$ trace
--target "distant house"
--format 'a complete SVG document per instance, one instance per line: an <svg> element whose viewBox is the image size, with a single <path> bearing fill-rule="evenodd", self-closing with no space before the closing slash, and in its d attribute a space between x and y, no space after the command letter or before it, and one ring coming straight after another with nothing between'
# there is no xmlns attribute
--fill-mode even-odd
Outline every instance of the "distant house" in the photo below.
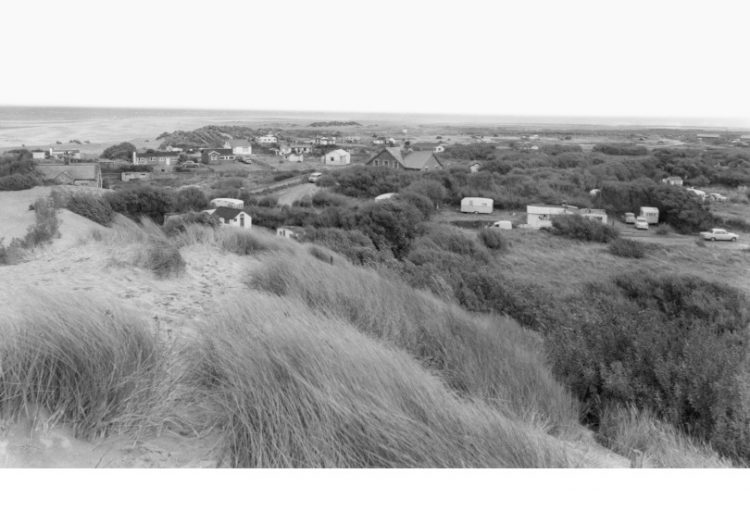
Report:
<svg viewBox="0 0 750 511"><path fill-rule="evenodd" d="M596 220L604 224L608 223L608 217L605 211L601 209L589 209L587 208L581 209L574 206L563 205L559 206L541 205L527 205L527 224L528 228L538 229L552 226L552 218L555 216L576 214L594 220Z"/></svg>
<svg viewBox="0 0 750 511"><path fill-rule="evenodd" d="M318 136L314 138L313 144L317 146L322 146L335 145L336 143L336 137L334 137Z"/></svg>
<svg viewBox="0 0 750 511"><path fill-rule="evenodd" d="M433 152L437 153L441 153L445 151L445 147L442 145L438 145L433 148Z"/></svg>
<svg viewBox="0 0 750 511"><path fill-rule="evenodd" d="M39 164L36 168L43 176L44 180L58 184L65 184L102 188L102 180L101 171L99 165L95 163L77 163L75 164Z"/></svg>
<svg viewBox="0 0 750 511"><path fill-rule="evenodd" d="M205 164L221 164L227 162L236 161L236 156L231 149L218 148L220 149L204 149L201 154L201 161Z"/></svg>
<svg viewBox="0 0 750 511"><path fill-rule="evenodd" d="M481 164L477 162L473 162L469 165L469 169L470 173L477 173L481 168Z"/></svg>
<svg viewBox="0 0 750 511"><path fill-rule="evenodd" d="M81 160L81 153L80 149L71 148L65 149L61 148L59 149L50 148L48 152L49 156L53 159L66 160Z"/></svg>
<svg viewBox="0 0 750 511"><path fill-rule="evenodd" d="M304 154L299 154L292 152L285 156L285 159L290 162L294 162L299 163L304 161Z"/></svg>
<svg viewBox="0 0 750 511"><path fill-rule="evenodd" d="M251 229L252 225L252 220L251 216L242 210L230 207L220 206L213 210L211 214L219 219L220 224L226 226L234 226L246 229Z"/></svg>
<svg viewBox="0 0 750 511"><path fill-rule="evenodd" d="M240 199L228 198L215 198L210 201L210 206L213 208L223 207L227 207L241 210L244 209L244 201Z"/></svg>
<svg viewBox="0 0 750 511"><path fill-rule="evenodd" d="M294 143L289 146L292 152L299 154L307 154L311 152L313 148L312 144L302 142L304 143Z"/></svg>
<svg viewBox="0 0 750 511"><path fill-rule="evenodd" d="M276 235L297 240L301 239L304 234L304 229L300 227L296 226L281 226L276 229Z"/></svg>
<svg viewBox="0 0 750 511"><path fill-rule="evenodd" d="M662 183L675 186L683 186L683 180L681 177L677 176L669 176L669 177L662 179Z"/></svg>
<svg viewBox="0 0 750 511"><path fill-rule="evenodd" d="M48 152L44 150L39 149L39 150L31 150L32 158L35 160L43 160L47 158Z"/></svg>
<svg viewBox="0 0 750 511"><path fill-rule="evenodd" d="M274 135L269 133L269 134L261 136L256 137L255 140L257 143L265 145L274 144L278 143L278 138Z"/></svg>
<svg viewBox="0 0 750 511"><path fill-rule="evenodd" d="M240 156L246 156L252 154L252 149L251 144L248 140L240 139L232 139L234 140L229 140L224 143L224 149L231 149L233 154Z"/></svg>
<svg viewBox="0 0 750 511"><path fill-rule="evenodd" d="M174 170L179 161L179 153L171 151L152 151L148 152L133 152L132 164L137 165L150 165L155 171L162 172L170 172Z"/></svg>
<svg viewBox="0 0 750 511"><path fill-rule="evenodd" d="M720 140L721 136L719 134L713 133L700 133L696 135L699 141L703 142L704 141L716 141Z"/></svg>
<svg viewBox="0 0 750 511"><path fill-rule="evenodd" d="M375 167L379 167L396 168L406 170L428 171L440 169L444 167L432 151L405 151L397 147L389 147L382 150L368 160L365 165Z"/></svg>
<svg viewBox="0 0 750 511"><path fill-rule="evenodd" d="M347 136L344 138L344 142L347 143L358 143L361 141L361 137L357 136Z"/></svg>
<svg viewBox="0 0 750 511"><path fill-rule="evenodd" d="M351 155L349 152L342 149L337 149L327 153L321 158L321 162L326 165L335 166L339 166L346 165L350 164L351 159Z"/></svg>
<svg viewBox="0 0 750 511"><path fill-rule="evenodd" d="M285 156L291 153L292 153L292 148L289 146L285 145L281 145L279 148L273 149L274 154L278 156Z"/></svg>

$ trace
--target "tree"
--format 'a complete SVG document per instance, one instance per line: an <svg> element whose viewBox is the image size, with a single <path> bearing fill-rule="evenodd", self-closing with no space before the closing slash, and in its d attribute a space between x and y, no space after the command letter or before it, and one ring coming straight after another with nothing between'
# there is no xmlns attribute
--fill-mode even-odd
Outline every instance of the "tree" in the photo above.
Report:
<svg viewBox="0 0 750 511"><path fill-rule="evenodd" d="M205 209L208 205L208 200L205 194L198 187L187 187L181 189L176 193L175 202L176 211L180 213Z"/></svg>
<svg viewBox="0 0 750 511"><path fill-rule="evenodd" d="M101 157L105 159L120 160L132 160L132 154L137 150L135 146L127 141L122 143L108 147L102 152Z"/></svg>

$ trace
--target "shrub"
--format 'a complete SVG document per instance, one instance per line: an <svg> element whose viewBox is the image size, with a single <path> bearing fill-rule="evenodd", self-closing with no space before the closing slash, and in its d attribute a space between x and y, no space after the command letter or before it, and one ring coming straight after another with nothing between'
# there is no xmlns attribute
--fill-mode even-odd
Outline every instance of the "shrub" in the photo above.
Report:
<svg viewBox="0 0 750 511"><path fill-rule="evenodd" d="M285 172L280 172L275 174L273 177L273 181L277 181L276 182L285 180L290 179L298 175L296 174L298 173L291 171L283 171Z"/></svg>
<svg viewBox="0 0 750 511"><path fill-rule="evenodd" d="M655 231L657 235L663 236L667 236L673 234L674 230L669 227L670 226L665 224L661 224L656 227Z"/></svg>
<svg viewBox="0 0 750 511"><path fill-rule="evenodd" d="M206 209L209 202L206 196L201 189L192 186L183 188L177 191L174 201L175 203L174 207L177 212L185 212Z"/></svg>
<svg viewBox="0 0 750 511"><path fill-rule="evenodd" d="M35 224L29 228L26 235L19 246L25 249L30 249L52 241L54 238L59 236L59 223L52 199L48 198L41 198L36 200L33 206L35 213Z"/></svg>
<svg viewBox="0 0 750 511"><path fill-rule="evenodd" d="M313 195L311 199L312 205L316 207L341 206L345 206L348 201L346 197L324 190L320 190Z"/></svg>
<svg viewBox="0 0 750 511"><path fill-rule="evenodd" d="M277 197L269 196L265 196L258 199L258 206L262 207L271 208L276 207L278 204L278 199Z"/></svg>
<svg viewBox="0 0 750 511"><path fill-rule="evenodd" d="M611 226L603 224L596 220L587 218L580 215L559 215L552 218L552 232L553 234L567 237L583 241L591 241L605 243L618 237L619 234L615 228Z"/></svg>
<svg viewBox="0 0 750 511"><path fill-rule="evenodd" d="M371 239L358 230L347 230L336 228L308 228L304 237L305 241L309 241L323 246L343 255L353 263L363 265L372 264L385 259L385 255L377 250Z"/></svg>
<svg viewBox="0 0 750 511"><path fill-rule="evenodd" d="M174 236L180 233L186 232L187 226L195 224L207 226L213 228L217 228L220 224L219 219L215 216L205 212L196 212L192 211L181 215L175 215L170 217L166 220L163 228L165 233L169 236Z"/></svg>
<svg viewBox="0 0 750 511"><path fill-rule="evenodd" d="M334 263L334 259L332 255L323 249L314 245L310 247L308 251L311 255L317 259L326 263L332 264Z"/></svg>
<svg viewBox="0 0 750 511"><path fill-rule="evenodd" d="M178 248L171 243L160 240L152 240L148 245L136 264L151 271L159 278L167 278L180 275L185 271L186 264Z"/></svg>
<svg viewBox="0 0 750 511"><path fill-rule="evenodd" d="M11 175L0 177L0 191L15 191L29 189L39 185L41 185L41 180L37 177L31 174L11 174Z"/></svg>
<svg viewBox="0 0 750 511"><path fill-rule="evenodd" d="M142 216L148 217L153 221L159 224L163 223L165 214L174 209L174 194L166 190L154 188L147 186L138 186L133 188L120 190L107 194L104 196L114 211L125 215L138 222Z"/></svg>
<svg viewBox="0 0 750 511"><path fill-rule="evenodd" d="M599 152L610 155L618 155L639 156L648 154L648 150L646 147L628 143L610 143L606 144L597 144L592 148L592 152Z"/></svg>
<svg viewBox="0 0 750 511"><path fill-rule="evenodd" d="M112 222L114 212L106 199L95 195L83 192L84 193L75 193L67 198L65 207L72 212L87 218L102 225L107 226Z"/></svg>
<svg viewBox="0 0 750 511"><path fill-rule="evenodd" d="M499 230L491 228L485 228L480 231L478 235L481 242L488 248L492 250L505 251L509 249L511 244L502 234Z"/></svg>
<svg viewBox="0 0 750 511"><path fill-rule="evenodd" d="M610 242L608 248L610 253L620 257L631 258L635 258L639 259L645 257L645 252L646 246L641 242L634 240L618 238Z"/></svg>
<svg viewBox="0 0 750 511"><path fill-rule="evenodd" d="M133 153L137 150L135 146L127 141L119 144L108 147L102 152L101 157L105 159L118 160L131 160Z"/></svg>

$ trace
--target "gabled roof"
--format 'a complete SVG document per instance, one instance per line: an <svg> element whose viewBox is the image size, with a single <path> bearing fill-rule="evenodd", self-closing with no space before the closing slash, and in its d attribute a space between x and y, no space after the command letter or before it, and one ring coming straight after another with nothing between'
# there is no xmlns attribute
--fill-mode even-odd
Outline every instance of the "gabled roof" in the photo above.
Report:
<svg viewBox="0 0 750 511"><path fill-rule="evenodd" d="M64 174L74 180L97 180L98 168L96 164L92 163L88 164L54 165L44 164L37 165L37 170L42 173L45 179L50 180L55 180Z"/></svg>
<svg viewBox="0 0 750 511"><path fill-rule="evenodd" d="M231 139L233 140L228 140L224 143L227 144L231 147L229 148L242 147L247 147L251 146L251 144L248 140L244 139Z"/></svg>
<svg viewBox="0 0 750 511"><path fill-rule="evenodd" d="M344 154L347 155L351 154L349 152L342 149L335 149L325 153L325 157L326 156L333 154L342 155Z"/></svg>
<svg viewBox="0 0 750 511"><path fill-rule="evenodd" d="M215 152L221 155L233 155L233 153L231 149L220 148L217 148L213 149L205 149L201 152L208 154Z"/></svg>
<svg viewBox="0 0 750 511"><path fill-rule="evenodd" d="M235 208L220 206L215 209L211 214L221 218L227 221L231 220L235 218L241 213L243 213L243 210Z"/></svg>
<svg viewBox="0 0 750 511"><path fill-rule="evenodd" d="M442 163L440 162L432 151L412 151L404 152L400 147L386 147L368 160L366 164L370 164L375 159L387 151L392 156L406 169L411 170L421 170L430 158L434 158L441 167Z"/></svg>

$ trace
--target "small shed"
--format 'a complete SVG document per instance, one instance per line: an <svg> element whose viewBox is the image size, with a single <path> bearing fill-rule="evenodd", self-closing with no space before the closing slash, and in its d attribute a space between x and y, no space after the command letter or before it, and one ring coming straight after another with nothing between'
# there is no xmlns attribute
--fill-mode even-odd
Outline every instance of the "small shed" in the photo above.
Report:
<svg viewBox="0 0 750 511"><path fill-rule="evenodd" d="M283 237L298 240L300 240L304 233L304 231L301 227L295 226L281 226L276 229L276 234Z"/></svg>
<svg viewBox="0 0 750 511"><path fill-rule="evenodd" d="M494 207L494 203L493 199L480 197L466 197L461 200L461 213L473 213L492 214Z"/></svg>

